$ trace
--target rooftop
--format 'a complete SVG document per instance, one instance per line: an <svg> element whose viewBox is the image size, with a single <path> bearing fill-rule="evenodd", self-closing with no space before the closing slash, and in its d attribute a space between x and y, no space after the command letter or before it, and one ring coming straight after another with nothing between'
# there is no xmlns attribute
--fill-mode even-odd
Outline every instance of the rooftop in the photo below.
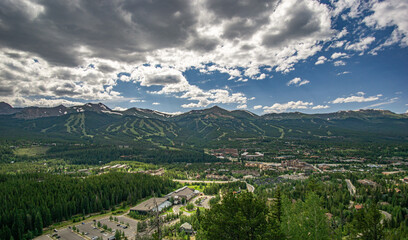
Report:
<svg viewBox="0 0 408 240"><path fill-rule="evenodd" d="M168 198L151 198L130 209L130 210L137 211L149 211L156 207L155 206L155 200L158 206L168 200L166 199Z"/></svg>
<svg viewBox="0 0 408 240"><path fill-rule="evenodd" d="M184 229L187 230L192 230L192 225L187 222L184 223L179 227Z"/></svg>

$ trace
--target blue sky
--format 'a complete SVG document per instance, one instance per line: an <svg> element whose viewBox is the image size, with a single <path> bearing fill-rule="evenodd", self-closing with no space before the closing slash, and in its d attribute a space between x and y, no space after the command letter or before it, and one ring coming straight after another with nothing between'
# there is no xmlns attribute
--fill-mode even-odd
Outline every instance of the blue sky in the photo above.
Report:
<svg viewBox="0 0 408 240"><path fill-rule="evenodd" d="M0 13L0 100L16 106L34 106L76 105L88 102L102 102L114 109L121 110L132 107L147 108L170 113L183 112L217 105L230 110L243 109L259 114L296 111L308 113L332 112L342 110L355 110L363 108L385 109L404 114L408 109L408 2L397 0L376 1L342 0L323 1L311 0L258 0L254 1L174 0L164 3L160 1L111 1L107 4L89 4L85 1L66 2L34 1L9 1L0 3L0 8L8 10Z"/></svg>

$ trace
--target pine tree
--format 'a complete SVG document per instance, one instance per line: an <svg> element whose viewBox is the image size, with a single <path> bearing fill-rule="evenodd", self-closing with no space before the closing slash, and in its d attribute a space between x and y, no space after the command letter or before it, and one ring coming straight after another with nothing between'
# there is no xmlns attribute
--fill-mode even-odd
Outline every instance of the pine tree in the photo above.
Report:
<svg viewBox="0 0 408 240"><path fill-rule="evenodd" d="M39 235L41 235L43 231L43 223L42 218L40 212L37 212L36 217L35 215L35 220L34 225L36 232Z"/></svg>

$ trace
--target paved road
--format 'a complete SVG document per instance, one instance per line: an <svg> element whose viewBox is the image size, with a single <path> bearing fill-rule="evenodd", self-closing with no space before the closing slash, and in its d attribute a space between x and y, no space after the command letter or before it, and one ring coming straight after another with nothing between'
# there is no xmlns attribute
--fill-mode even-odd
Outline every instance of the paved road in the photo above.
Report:
<svg viewBox="0 0 408 240"><path fill-rule="evenodd" d="M323 173L323 171L315 166L315 165L312 164L312 167L316 170L321 173Z"/></svg>
<svg viewBox="0 0 408 240"><path fill-rule="evenodd" d="M355 187L349 179L347 179L345 180L349 191L351 196L354 196L356 193L356 189Z"/></svg>
<svg viewBox="0 0 408 240"><path fill-rule="evenodd" d="M234 181L218 181L196 180L187 180L173 179L173 181L181 183L214 183L221 184L230 183Z"/></svg>
<svg viewBox="0 0 408 240"><path fill-rule="evenodd" d="M255 188L254 186L248 183L246 183L247 188L248 192L254 192Z"/></svg>

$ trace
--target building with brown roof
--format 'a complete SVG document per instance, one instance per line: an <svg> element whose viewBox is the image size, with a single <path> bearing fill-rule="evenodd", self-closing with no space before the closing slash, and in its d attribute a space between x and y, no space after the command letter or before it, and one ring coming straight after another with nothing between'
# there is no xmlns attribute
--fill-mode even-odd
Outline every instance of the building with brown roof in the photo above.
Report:
<svg viewBox="0 0 408 240"><path fill-rule="evenodd" d="M145 201L130 209L131 212L136 212L140 214L149 214L154 212L159 211L159 212L166 208L171 206L173 204L167 200L169 199L165 197L166 198L152 198Z"/></svg>
<svg viewBox="0 0 408 240"><path fill-rule="evenodd" d="M184 199L187 201L191 200L193 197L199 194L199 191L189 188L187 186L177 189L177 190L166 195L167 198L173 198L175 203L177 203L182 200L180 199Z"/></svg>

